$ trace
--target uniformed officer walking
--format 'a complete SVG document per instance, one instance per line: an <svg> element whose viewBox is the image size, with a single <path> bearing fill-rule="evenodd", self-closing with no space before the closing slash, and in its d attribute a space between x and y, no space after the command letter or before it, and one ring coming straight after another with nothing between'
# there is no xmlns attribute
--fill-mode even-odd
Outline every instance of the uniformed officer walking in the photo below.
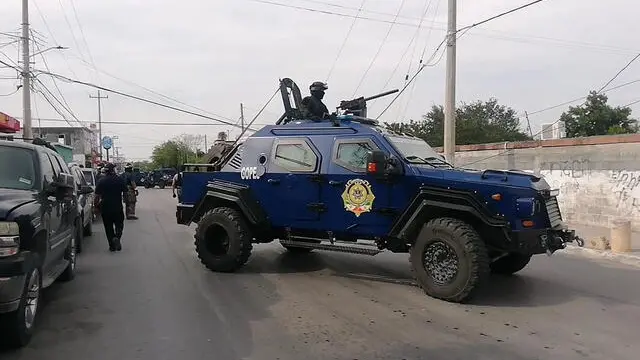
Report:
<svg viewBox="0 0 640 360"><path fill-rule="evenodd" d="M115 173L115 164L109 163L105 165L106 174L99 180L96 186L95 195L96 206L99 207L102 217L106 235L109 243L109 247L110 251L118 251L122 250L121 241L124 225L124 216L122 202L123 196L128 190L127 186L123 180Z"/></svg>
<svg viewBox="0 0 640 360"><path fill-rule="evenodd" d="M303 115L305 119L314 120L321 120L326 118L330 115L328 110L326 106L322 101L323 98L328 87L324 82L316 81L310 85L310 91L311 95L306 97L302 100L303 110Z"/></svg>
<svg viewBox="0 0 640 360"><path fill-rule="evenodd" d="M130 163L126 163L123 175L123 179L127 187L127 192L123 196L123 201L125 204L125 212L127 220L135 220L139 218L135 214L135 208L137 200L137 196L136 183L135 178L133 174L133 165Z"/></svg>

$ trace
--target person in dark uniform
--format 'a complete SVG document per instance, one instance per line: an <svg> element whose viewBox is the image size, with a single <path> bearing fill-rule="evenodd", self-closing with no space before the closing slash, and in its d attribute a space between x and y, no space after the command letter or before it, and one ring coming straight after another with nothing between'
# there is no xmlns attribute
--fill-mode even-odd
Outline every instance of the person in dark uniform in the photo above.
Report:
<svg viewBox="0 0 640 360"><path fill-rule="evenodd" d="M127 191L123 197L123 201L125 205L126 220L135 220L139 218L135 214L135 207L137 199L137 194L135 178L133 172L133 167L131 163L127 163L125 166L123 176L122 175L123 180L127 186Z"/></svg>
<svg viewBox="0 0 640 360"><path fill-rule="evenodd" d="M115 171L115 165L111 163L105 164L106 173L97 184L95 192L95 196L96 205L100 210L102 217L109 246L110 251L118 251L122 250L121 241L124 225L123 201L122 200L128 189L123 179L118 176Z"/></svg>
<svg viewBox="0 0 640 360"><path fill-rule="evenodd" d="M328 87L325 83L317 81L310 85L310 91L311 95L306 97L302 100L303 110L303 118L311 120L322 120L329 117L329 112L326 106L322 101L323 98Z"/></svg>

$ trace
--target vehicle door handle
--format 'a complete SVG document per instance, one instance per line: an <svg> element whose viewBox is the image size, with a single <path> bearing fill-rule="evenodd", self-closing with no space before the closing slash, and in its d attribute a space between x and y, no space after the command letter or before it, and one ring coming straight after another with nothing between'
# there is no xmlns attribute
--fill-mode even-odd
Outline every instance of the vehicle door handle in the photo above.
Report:
<svg viewBox="0 0 640 360"><path fill-rule="evenodd" d="M343 184L343 182L342 181L330 180L329 183L329 185L334 186L339 186Z"/></svg>
<svg viewBox="0 0 640 360"><path fill-rule="evenodd" d="M279 184L280 182L280 180L278 179L269 179L266 181L270 184Z"/></svg>

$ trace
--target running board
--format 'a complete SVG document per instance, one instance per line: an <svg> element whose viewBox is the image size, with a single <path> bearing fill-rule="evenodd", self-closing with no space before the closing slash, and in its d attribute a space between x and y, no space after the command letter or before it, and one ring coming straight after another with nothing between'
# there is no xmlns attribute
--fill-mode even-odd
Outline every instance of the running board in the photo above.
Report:
<svg viewBox="0 0 640 360"><path fill-rule="evenodd" d="M376 248L352 246L343 245L316 243L312 243L299 241L287 240L280 240L280 242L283 246L287 246L303 248L315 249L319 250L339 252L373 256L378 254L383 251Z"/></svg>
<svg viewBox="0 0 640 360"><path fill-rule="evenodd" d="M49 270L43 277L42 282L42 289L46 288L53 284L60 275L65 271L69 264L69 260L65 259L61 259L61 261L57 264L51 268Z"/></svg>

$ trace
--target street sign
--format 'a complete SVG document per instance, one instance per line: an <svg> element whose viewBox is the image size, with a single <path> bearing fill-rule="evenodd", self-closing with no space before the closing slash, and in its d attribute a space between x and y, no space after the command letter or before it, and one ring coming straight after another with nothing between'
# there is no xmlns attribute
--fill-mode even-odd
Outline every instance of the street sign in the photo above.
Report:
<svg viewBox="0 0 640 360"><path fill-rule="evenodd" d="M112 147L113 143L113 142L112 138L108 136L104 136L102 139L102 147L107 150L108 150Z"/></svg>

